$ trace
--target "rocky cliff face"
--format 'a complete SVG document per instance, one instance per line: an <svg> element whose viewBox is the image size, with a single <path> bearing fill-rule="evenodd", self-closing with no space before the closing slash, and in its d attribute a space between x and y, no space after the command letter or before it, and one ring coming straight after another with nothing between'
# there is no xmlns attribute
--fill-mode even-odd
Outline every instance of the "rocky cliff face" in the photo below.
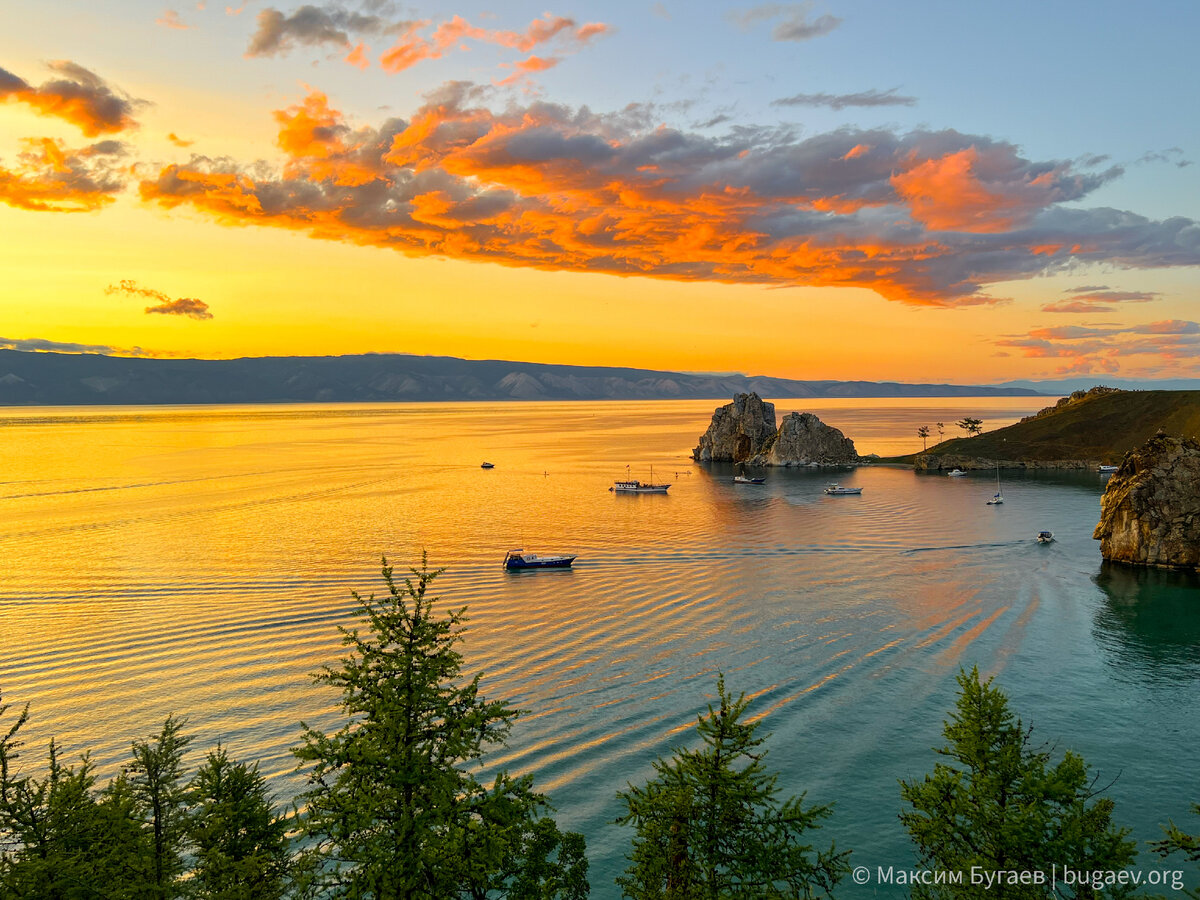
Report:
<svg viewBox="0 0 1200 900"><path fill-rule="evenodd" d="M753 459L752 464L773 466L836 465L854 464L859 460L853 442L838 429L822 423L818 417L810 413L793 413L783 419L774 441L766 451Z"/></svg>
<svg viewBox="0 0 1200 900"><path fill-rule="evenodd" d="M776 430L774 405L763 401L756 394L737 394L733 402L716 410L709 427L692 453L696 461L726 461L766 466L800 466L814 464L835 465L856 463L858 459L853 443L837 429L823 423L812 413L791 413Z"/></svg>
<svg viewBox="0 0 1200 900"><path fill-rule="evenodd" d="M773 404L765 402L755 393L735 395L733 402L717 409L714 413L709 428L700 438L699 446L693 450L693 458L698 461L731 461L737 463L746 462L763 452L776 436L775 411Z"/></svg>
<svg viewBox="0 0 1200 900"><path fill-rule="evenodd" d="M1108 560L1140 565L1200 569L1200 444L1193 439L1180 439L1160 434L1138 448L1127 453L1118 471L1110 480L1101 501L1101 517L1092 537L1101 541L1101 555Z"/></svg>

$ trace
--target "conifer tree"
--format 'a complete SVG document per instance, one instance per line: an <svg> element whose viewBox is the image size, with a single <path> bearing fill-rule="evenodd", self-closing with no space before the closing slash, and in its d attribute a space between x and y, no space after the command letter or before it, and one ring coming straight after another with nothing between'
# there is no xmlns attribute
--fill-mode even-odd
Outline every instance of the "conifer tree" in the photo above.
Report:
<svg viewBox="0 0 1200 900"><path fill-rule="evenodd" d="M617 822L636 826L630 867L617 880L627 897L637 900L769 900L829 895L846 872L848 852L813 850L807 833L831 813L831 806L803 806L804 795L780 800L776 775L766 771L764 739L755 735L761 723L740 721L748 706L744 694L733 700L721 675L717 683L719 702L698 717L697 729L702 741L701 749L677 749L669 760L660 759L653 765L658 775L642 787L631 786L618 794L627 811Z"/></svg>
<svg viewBox="0 0 1200 900"><path fill-rule="evenodd" d="M912 807L899 815L916 847L920 867L931 872L962 873L962 885L914 885L914 896L1000 900L1051 897L1053 866L1069 865L1077 871L1113 871L1125 868L1135 858L1135 843L1127 839L1129 830L1112 824L1113 800L1099 796L1087 763L1070 750L1053 766L1049 749L1032 745L1032 731L1010 713L1007 697L974 669L958 674L960 690L955 711L943 727L947 744L936 752L944 759L924 779L901 783L903 799ZM1012 883L1020 872L1044 874L1045 882ZM988 883L971 884L971 869L990 874ZM1075 896L1088 896L1091 890L1084 886ZM1059 881L1060 892L1072 890Z"/></svg>
<svg viewBox="0 0 1200 900"><path fill-rule="evenodd" d="M175 896L177 880L184 870L183 854L188 822L190 800L183 764L183 755L192 738L181 732L187 721L169 714L159 734L147 741L133 742L132 747L133 761L128 768L127 789L147 830L150 850L147 865L150 888L148 896L154 900L165 900Z"/></svg>
<svg viewBox="0 0 1200 900"><path fill-rule="evenodd" d="M266 783L257 766L231 761L226 750L219 746L211 752L191 780L190 791L194 806L189 822L189 837L193 855L189 896L211 900L280 900L286 893L289 858L286 819L273 809Z"/></svg>
<svg viewBox="0 0 1200 900"><path fill-rule="evenodd" d="M464 622L464 608L436 616L427 589L442 570L430 571L424 559L399 586L385 558L382 572L389 593L380 599L355 595L361 627L340 629L349 651L337 667L326 667L314 678L339 690L347 723L332 735L304 725L303 744L292 751L307 767L309 789L301 797L300 837L307 845L300 885L305 896L417 900L507 898L583 898L587 893L581 836L560 834L548 816L547 798L533 790L532 779L500 772L487 784L474 775L487 748L502 746L519 712L503 701L485 699L480 693L480 675L464 678L458 649Z"/></svg>

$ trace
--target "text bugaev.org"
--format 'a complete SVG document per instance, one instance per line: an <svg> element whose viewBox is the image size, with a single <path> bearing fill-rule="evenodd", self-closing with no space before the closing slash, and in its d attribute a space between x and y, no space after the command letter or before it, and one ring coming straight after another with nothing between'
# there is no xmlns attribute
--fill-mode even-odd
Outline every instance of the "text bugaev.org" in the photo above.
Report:
<svg viewBox="0 0 1200 900"><path fill-rule="evenodd" d="M1151 868L1147 869L1091 870L1056 864L1049 869L1019 870L998 870L976 867L962 870L948 869L912 869L890 866L858 866L853 870L852 877L855 883L861 885L970 885L987 889L1020 885L1075 886L1100 890L1118 886L1155 887L1176 891L1184 890L1184 870Z"/></svg>

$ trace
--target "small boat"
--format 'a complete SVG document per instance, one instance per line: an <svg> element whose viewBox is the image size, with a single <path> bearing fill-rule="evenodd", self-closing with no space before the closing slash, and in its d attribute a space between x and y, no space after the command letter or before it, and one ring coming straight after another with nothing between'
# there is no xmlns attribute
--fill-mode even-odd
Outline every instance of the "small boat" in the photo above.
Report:
<svg viewBox="0 0 1200 900"><path fill-rule="evenodd" d="M1105 465L1103 464L1098 466L1098 472L1102 474L1110 474L1115 472L1119 469L1119 465Z"/></svg>
<svg viewBox="0 0 1200 900"><path fill-rule="evenodd" d="M494 464L490 462L486 462L481 463L481 469L490 469L494 468Z"/></svg>
<svg viewBox="0 0 1200 900"><path fill-rule="evenodd" d="M666 494L671 485L667 483L653 484L653 470L651 466L651 482L643 483L635 479L618 480L608 490L619 493L635 493Z"/></svg>
<svg viewBox="0 0 1200 900"><path fill-rule="evenodd" d="M1004 499L1001 493L1000 484L1000 477L999 466L997 465L996 473L997 483L997 489L992 498L986 501L987 505L998 505L1003 503Z"/></svg>
<svg viewBox="0 0 1200 900"><path fill-rule="evenodd" d="M765 477L750 477L743 475L736 475L733 479L733 484L748 484L757 485L765 483Z"/></svg>
<svg viewBox="0 0 1200 900"><path fill-rule="evenodd" d="M1053 533L1049 531L1040 531L1037 536L1036 539L1039 544L1047 544L1054 541Z"/></svg>
<svg viewBox="0 0 1200 900"><path fill-rule="evenodd" d="M824 489L824 493L831 496L854 495L861 495L863 488L859 487L844 487L834 483Z"/></svg>
<svg viewBox="0 0 1200 900"><path fill-rule="evenodd" d="M537 554L527 553L521 549L517 549L507 552L503 563L506 570L513 570L547 568L569 568L577 556L558 555L538 556Z"/></svg>
<svg viewBox="0 0 1200 900"><path fill-rule="evenodd" d="M966 473L959 469L955 468L947 473L947 477L960 477L965 476Z"/></svg>

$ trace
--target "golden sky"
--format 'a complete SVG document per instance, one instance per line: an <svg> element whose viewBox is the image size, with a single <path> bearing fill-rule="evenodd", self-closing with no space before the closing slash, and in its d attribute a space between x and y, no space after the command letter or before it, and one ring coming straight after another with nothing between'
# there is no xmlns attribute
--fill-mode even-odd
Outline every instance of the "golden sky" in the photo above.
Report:
<svg viewBox="0 0 1200 900"><path fill-rule="evenodd" d="M1138 60L1150 110L1086 112L1117 88L1108 71L1066 44L1079 22L1061 10L1040 18L1043 34L1022 39L1016 20L982 21L995 12L948 13L935 39L881 3L688 7L604 4L548 12L524 6L407 12L385 0L323 5L162 6L131 0L88 9L52 0L18 8L0 57L0 347L208 357L396 352L813 378L972 382L1066 376L1195 377L1200 230L1192 153L1196 117L1162 115L1188 96L1162 47L1184 23L1137 23L1161 40ZM1009 53L1004 74L962 68L968 37L978 55ZM1060 41L1058 67L1047 72L1036 41ZM1072 81L1071 97L1029 88L1089 74Z"/></svg>

